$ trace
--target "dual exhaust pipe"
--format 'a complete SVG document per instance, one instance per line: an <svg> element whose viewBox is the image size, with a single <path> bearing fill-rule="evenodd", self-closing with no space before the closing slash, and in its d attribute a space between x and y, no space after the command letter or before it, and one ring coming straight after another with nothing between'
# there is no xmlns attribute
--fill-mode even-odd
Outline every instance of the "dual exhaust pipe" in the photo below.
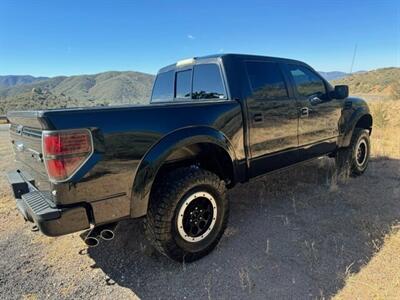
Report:
<svg viewBox="0 0 400 300"><path fill-rule="evenodd" d="M95 247L99 245L100 239L102 239L108 241L114 239L115 235L114 231L117 224L118 223L113 223L111 224L107 224L98 226L91 229L83 239L87 246L91 247Z"/></svg>

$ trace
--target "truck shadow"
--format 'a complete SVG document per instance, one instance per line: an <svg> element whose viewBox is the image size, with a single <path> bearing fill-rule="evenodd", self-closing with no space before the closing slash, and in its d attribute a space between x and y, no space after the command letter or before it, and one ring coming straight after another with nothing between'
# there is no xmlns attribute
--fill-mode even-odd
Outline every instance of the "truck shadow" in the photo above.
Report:
<svg viewBox="0 0 400 300"><path fill-rule="evenodd" d="M250 183L235 187L230 193L231 211L229 227L216 250L202 260L189 264L178 264L155 253L145 240L140 219L121 223L116 230L116 238L110 242L102 242L99 247L89 249L88 254L103 271L116 283L132 290L135 294L144 299L163 298L183 298L187 297L228 299L247 298L288 298L329 297L335 294L344 286L347 274L356 272L369 261L382 244L385 236L400 219L400 161L383 157L372 159L368 171L362 176L337 185L334 177L334 159L322 159L284 172L267 175Z"/></svg>

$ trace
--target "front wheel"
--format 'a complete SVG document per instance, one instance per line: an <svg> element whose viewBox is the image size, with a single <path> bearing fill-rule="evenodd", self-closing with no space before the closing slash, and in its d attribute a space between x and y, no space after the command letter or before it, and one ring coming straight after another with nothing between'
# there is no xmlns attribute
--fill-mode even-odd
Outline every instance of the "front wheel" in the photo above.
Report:
<svg viewBox="0 0 400 300"><path fill-rule="evenodd" d="M188 167L167 173L163 182L158 182L152 193L146 223L146 235L159 252L177 261L193 261L201 258L214 249L223 234L227 224L229 210L226 192L225 183L216 175L208 171L195 167Z"/></svg>
<svg viewBox="0 0 400 300"><path fill-rule="evenodd" d="M342 174L344 173L354 177L358 176L363 174L367 168L369 160L371 147L370 146L370 138L369 131L365 129L359 128L355 128L349 147L339 149L336 157L337 167Z"/></svg>

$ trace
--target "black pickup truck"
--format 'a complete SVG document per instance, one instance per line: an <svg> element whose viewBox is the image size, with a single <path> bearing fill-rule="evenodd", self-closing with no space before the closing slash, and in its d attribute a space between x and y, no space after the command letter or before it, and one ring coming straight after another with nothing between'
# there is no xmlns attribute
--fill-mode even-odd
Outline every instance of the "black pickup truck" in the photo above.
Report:
<svg viewBox="0 0 400 300"><path fill-rule="evenodd" d="M86 244L96 245L100 238L111 239L116 222L126 219L144 217L146 234L160 252L175 260L193 261L209 253L217 244L227 226L229 207L226 190L257 176L315 158L326 155L338 157L339 167L354 176L362 174L366 169L370 153L370 135L372 128L372 118L366 102L361 99L348 97L348 86L332 86L307 64L293 60L251 55L225 54L183 60L161 69L155 80L150 105L136 106L102 107L9 112L11 142L14 147L18 168L8 174L18 207L25 219L35 223L42 233L49 236L58 236L87 229Z"/></svg>

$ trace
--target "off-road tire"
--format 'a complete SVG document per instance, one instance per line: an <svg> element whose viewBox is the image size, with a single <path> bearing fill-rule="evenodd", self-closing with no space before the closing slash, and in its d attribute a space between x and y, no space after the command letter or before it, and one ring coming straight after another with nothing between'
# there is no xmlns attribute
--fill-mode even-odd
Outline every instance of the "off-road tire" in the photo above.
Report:
<svg viewBox="0 0 400 300"><path fill-rule="evenodd" d="M351 176L354 177L362 175L365 171L367 169L371 150L370 142L370 138L369 131L365 129L361 128L355 128L351 140L349 147L339 149L336 156L336 163L339 174L343 177ZM365 151L364 155L364 159L360 159L359 155L361 148Z"/></svg>
<svg viewBox="0 0 400 300"><path fill-rule="evenodd" d="M149 207L145 223L145 228L146 236L155 248L161 253L174 260L181 262L190 262L201 258L213 250L218 243L223 234L227 224L229 212L229 204L226 197L226 191L225 182L220 179L217 175L209 171L196 167L185 167L170 172L157 182L155 187L151 193ZM215 210L216 208L215 219L213 227L209 226L207 235L199 241L187 241L178 227L178 213L182 216L184 215L179 213L187 208L182 207L187 204L187 199L203 192L212 196Z"/></svg>

